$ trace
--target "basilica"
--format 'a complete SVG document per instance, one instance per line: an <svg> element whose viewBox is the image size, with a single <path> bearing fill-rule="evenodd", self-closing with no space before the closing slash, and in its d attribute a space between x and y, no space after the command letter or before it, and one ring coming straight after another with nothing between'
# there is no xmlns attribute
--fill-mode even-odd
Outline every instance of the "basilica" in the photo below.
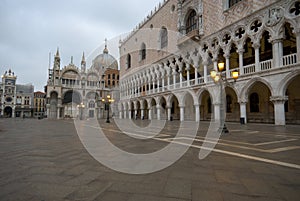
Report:
<svg viewBox="0 0 300 201"><path fill-rule="evenodd" d="M202 121L221 118L222 107L226 114L226 121L246 123L250 122L269 123L277 125L294 124L300 123L300 21L300 0L164 0L139 23L128 36L120 42L120 89L119 118L163 119L185 121ZM221 100L222 89L218 86L223 83L225 98L225 104Z"/></svg>
<svg viewBox="0 0 300 201"><path fill-rule="evenodd" d="M112 102L109 107L105 107L105 103L101 100L107 97L111 97L111 100L119 101L119 91L118 87L119 83L119 73L117 60L111 55L110 56L109 52L106 44L102 53L95 57L90 68L86 69L86 62L84 53L83 53L80 67L77 67L73 62L73 57L68 65L61 68L60 54L58 48L55 55L53 67L49 69L49 75L46 87L45 87L47 103L46 105L47 117L51 119L70 118L78 118L82 119L93 118L105 118L107 114L105 110L110 110L112 115L118 113L116 104Z"/></svg>

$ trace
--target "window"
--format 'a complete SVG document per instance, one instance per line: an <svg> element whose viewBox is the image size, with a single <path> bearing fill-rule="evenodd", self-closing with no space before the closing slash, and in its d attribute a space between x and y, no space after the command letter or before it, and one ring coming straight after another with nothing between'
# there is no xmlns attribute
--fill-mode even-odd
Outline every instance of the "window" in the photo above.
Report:
<svg viewBox="0 0 300 201"><path fill-rule="evenodd" d="M163 49L163 48L168 46L168 33L167 29L163 27L161 30L160 35L160 48Z"/></svg>
<svg viewBox="0 0 300 201"><path fill-rule="evenodd" d="M229 8L241 1L243 0L229 0Z"/></svg>
<svg viewBox="0 0 300 201"><path fill-rule="evenodd" d="M198 28L198 24L197 21L198 23L196 12L197 11L193 10L189 13L186 23L186 33L188 33Z"/></svg>
<svg viewBox="0 0 300 201"><path fill-rule="evenodd" d="M141 49L140 52L140 60L142 60L146 59L146 47L145 43L142 43Z"/></svg>
<svg viewBox="0 0 300 201"><path fill-rule="evenodd" d="M115 74L112 74L112 79L115 79Z"/></svg>
<svg viewBox="0 0 300 201"><path fill-rule="evenodd" d="M130 68L131 66L131 55L129 54L127 54L126 62L127 68Z"/></svg>
<svg viewBox="0 0 300 201"><path fill-rule="evenodd" d="M252 93L250 96L250 112L259 112L259 97L257 93Z"/></svg>
<svg viewBox="0 0 300 201"><path fill-rule="evenodd" d="M111 74L108 74L108 78L109 80L111 76L109 75Z"/></svg>
<svg viewBox="0 0 300 201"><path fill-rule="evenodd" d="M95 108L95 104L94 101L90 101L89 104L89 108Z"/></svg>

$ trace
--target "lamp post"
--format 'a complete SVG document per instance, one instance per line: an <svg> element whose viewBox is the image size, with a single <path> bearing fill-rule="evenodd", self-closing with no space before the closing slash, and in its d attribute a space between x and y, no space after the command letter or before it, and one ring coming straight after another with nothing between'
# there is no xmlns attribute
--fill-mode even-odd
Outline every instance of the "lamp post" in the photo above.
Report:
<svg viewBox="0 0 300 201"><path fill-rule="evenodd" d="M82 101L79 105L77 105L78 110L79 108L79 114L80 112L79 116L81 117L79 117L81 121L83 118L83 111L85 107L85 106Z"/></svg>
<svg viewBox="0 0 300 201"><path fill-rule="evenodd" d="M218 67L217 71L213 70L210 73L210 75L214 81L214 82L219 84L220 88L220 123L219 132L220 130L222 134L225 133L229 133L229 131L226 126L225 121L225 105L224 103L226 99L224 101L222 100L223 96L223 92L224 88L223 82L227 82L227 80L226 76L223 75L222 72L224 70L224 66L225 66L223 62L219 62L221 63L218 63ZM235 71L232 71L232 77L234 80L235 83L239 76L239 73L236 69Z"/></svg>
<svg viewBox="0 0 300 201"><path fill-rule="evenodd" d="M114 102L114 98L113 100L110 95L107 95L106 98L102 98L102 101L105 105L105 110L107 110L107 116L106 123L110 123L109 116L109 107L110 103Z"/></svg>

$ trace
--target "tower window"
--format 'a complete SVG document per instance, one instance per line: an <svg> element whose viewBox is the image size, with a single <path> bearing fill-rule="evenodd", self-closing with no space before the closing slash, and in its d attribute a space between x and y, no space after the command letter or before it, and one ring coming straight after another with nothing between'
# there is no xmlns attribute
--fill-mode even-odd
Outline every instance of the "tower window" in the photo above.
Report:
<svg viewBox="0 0 300 201"><path fill-rule="evenodd" d="M146 59L146 47L145 43L142 43L141 49L140 52L140 57L141 59L139 60L143 60Z"/></svg>
<svg viewBox="0 0 300 201"><path fill-rule="evenodd" d="M126 62L127 66L127 68L130 68L131 66L131 55L129 54L127 54Z"/></svg>
<svg viewBox="0 0 300 201"><path fill-rule="evenodd" d="M168 46L168 33L167 29L163 27L161 30L160 37L160 48L163 49L163 48Z"/></svg>
<svg viewBox="0 0 300 201"><path fill-rule="evenodd" d="M198 28L198 22L196 12L197 11L193 10L189 13L186 23L186 33L188 33Z"/></svg>

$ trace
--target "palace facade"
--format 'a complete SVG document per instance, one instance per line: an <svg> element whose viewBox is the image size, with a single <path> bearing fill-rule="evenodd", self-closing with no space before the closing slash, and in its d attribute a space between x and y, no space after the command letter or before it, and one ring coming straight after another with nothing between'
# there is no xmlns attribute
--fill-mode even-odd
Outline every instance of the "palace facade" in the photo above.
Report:
<svg viewBox="0 0 300 201"><path fill-rule="evenodd" d="M86 70L86 62L84 54L83 54L80 68L74 65L72 57L70 64L62 68L60 66L60 58L59 49L55 54L53 67L49 71L49 76L47 84L45 88L47 102L46 106L48 118L56 119L65 118L78 118L82 119L91 118L106 118L106 113L104 105L101 100L109 94L110 96L118 101L119 93L118 84L119 86L119 73L117 60L111 55L110 55L106 44L103 51L104 52L95 57L90 68ZM112 103L109 108L112 115L117 113L117 107Z"/></svg>
<svg viewBox="0 0 300 201"><path fill-rule="evenodd" d="M225 86L226 100L226 121L271 123L276 125L295 124L300 123L300 22L300 0L166 0L160 4L124 39L120 43L120 93L119 118L165 119L201 121L220 118L220 88L210 76L210 72L217 69L218 63L223 62L226 68L222 74ZM232 71L239 71L239 76L236 81L232 78Z"/></svg>

